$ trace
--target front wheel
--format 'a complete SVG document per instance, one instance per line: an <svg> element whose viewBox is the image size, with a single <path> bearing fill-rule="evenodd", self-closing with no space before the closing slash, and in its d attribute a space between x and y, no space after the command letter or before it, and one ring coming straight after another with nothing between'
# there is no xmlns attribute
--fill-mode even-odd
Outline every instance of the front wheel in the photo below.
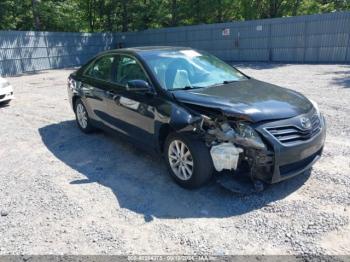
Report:
<svg viewBox="0 0 350 262"><path fill-rule="evenodd" d="M213 165L209 150L206 146L204 142L189 134L184 134L172 133L167 138L164 150L164 154L168 168L172 177L180 186L191 189L200 187L209 181L212 176L213 170Z"/></svg>
<svg viewBox="0 0 350 262"><path fill-rule="evenodd" d="M91 126L91 121L88 115L88 113L83 103L80 99L78 99L75 104L75 109L76 121L80 130L81 130L85 133L91 133L94 129L92 125Z"/></svg>

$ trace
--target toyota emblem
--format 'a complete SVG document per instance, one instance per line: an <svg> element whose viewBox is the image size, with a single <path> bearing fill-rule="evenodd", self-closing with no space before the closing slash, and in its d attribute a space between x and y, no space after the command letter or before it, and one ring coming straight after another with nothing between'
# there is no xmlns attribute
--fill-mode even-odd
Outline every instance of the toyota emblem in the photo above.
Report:
<svg viewBox="0 0 350 262"><path fill-rule="evenodd" d="M301 125L304 129L310 129L311 127L311 122L309 118L303 117L300 119Z"/></svg>

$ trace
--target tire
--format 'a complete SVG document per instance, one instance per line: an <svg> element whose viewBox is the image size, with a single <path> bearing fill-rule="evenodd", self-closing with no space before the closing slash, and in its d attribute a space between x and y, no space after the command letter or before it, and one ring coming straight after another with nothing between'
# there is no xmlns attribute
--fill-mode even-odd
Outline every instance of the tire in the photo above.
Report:
<svg viewBox="0 0 350 262"><path fill-rule="evenodd" d="M85 133L90 133L94 131L94 127L92 125L87 111L86 108L81 100L82 99L77 99L75 103L74 108L76 119L77 124L80 130Z"/></svg>
<svg viewBox="0 0 350 262"><path fill-rule="evenodd" d="M164 156L171 176L175 181L178 184L182 187L189 189L193 189L201 187L211 179L214 169L209 150L205 145L205 143L192 135L187 133L182 134L176 133L170 133L165 141L164 150ZM180 150L185 146L183 151ZM183 174L187 174L187 176Z"/></svg>

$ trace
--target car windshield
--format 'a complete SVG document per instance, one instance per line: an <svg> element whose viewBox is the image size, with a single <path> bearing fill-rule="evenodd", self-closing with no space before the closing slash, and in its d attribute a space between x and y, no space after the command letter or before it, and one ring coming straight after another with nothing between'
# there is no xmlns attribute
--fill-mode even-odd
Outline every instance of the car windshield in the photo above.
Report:
<svg viewBox="0 0 350 262"><path fill-rule="evenodd" d="M140 53L152 71L163 88L169 90L178 90L200 88L216 85L224 84L230 82L241 81L247 79L244 75L229 65L212 55L194 50L190 49L183 49L185 50L168 51L170 50Z"/></svg>

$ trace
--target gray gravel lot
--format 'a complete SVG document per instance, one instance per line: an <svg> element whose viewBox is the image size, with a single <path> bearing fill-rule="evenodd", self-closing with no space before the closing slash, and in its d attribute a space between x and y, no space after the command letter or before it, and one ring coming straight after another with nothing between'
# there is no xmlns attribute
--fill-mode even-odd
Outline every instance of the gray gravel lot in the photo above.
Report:
<svg viewBox="0 0 350 262"><path fill-rule="evenodd" d="M67 76L73 70L54 70L9 79L14 87L16 98L8 107L0 107L0 241L0 254L210 254L214 255L231 254L296 254L305 253L350 254L350 65L239 64L239 68L253 77L296 90L317 101L327 120L328 126L327 140L323 158L315 165L311 175L300 176L273 186L261 193L247 196L241 196L230 193L214 183L197 191L186 191L173 183L159 157L145 153L118 138L102 133L84 135L77 128L66 95Z"/></svg>

